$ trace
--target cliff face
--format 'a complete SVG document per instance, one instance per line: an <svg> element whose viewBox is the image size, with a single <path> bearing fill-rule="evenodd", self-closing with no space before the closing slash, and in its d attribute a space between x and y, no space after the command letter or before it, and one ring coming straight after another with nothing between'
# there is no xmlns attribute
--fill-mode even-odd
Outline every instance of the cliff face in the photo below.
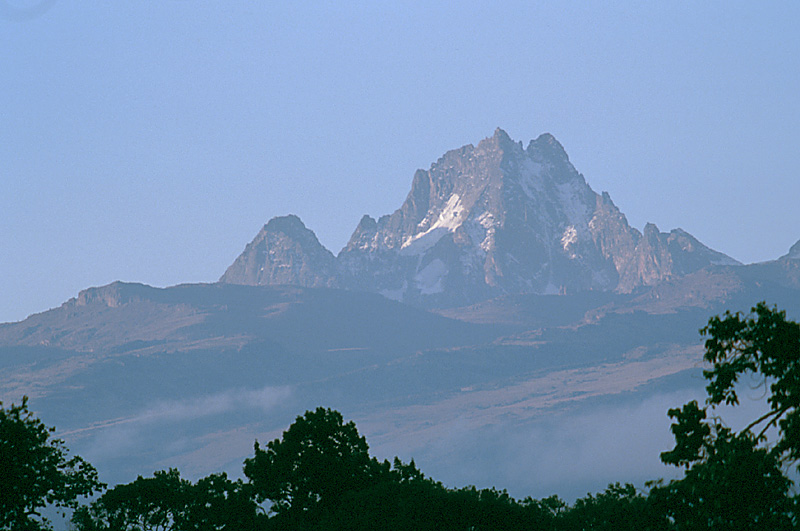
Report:
<svg viewBox="0 0 800 531"><path fill-rule="evenodd" d="M278 218L267 224L220 280L239 284L296 284L306 286L333 286L380 293L388 297L426 307L442 307L468 304L503 294L526 293L550 294L591 290L627 292L715 264L736 264L735 260L709 249L680 229L665 234L649 223L643 234L632 228L606 192L599 196L574 168L562 146L550 134L544 134L524 147L499 129L489 139L448 152L428 169L415 172L410 192L400 209L377 220L364 215L345 248L335 258L296 217Z"/></svg>
<svg viewBox="0 0 800 531"><path fill-rule="evenodd" d="M298 216L291 215L274 218L267 223L223 275L219 282L249 285L282 285L287 284L311 287L323 287L336 285L336 267L334 255L322 246L313 232L307 229Z"/></svg>

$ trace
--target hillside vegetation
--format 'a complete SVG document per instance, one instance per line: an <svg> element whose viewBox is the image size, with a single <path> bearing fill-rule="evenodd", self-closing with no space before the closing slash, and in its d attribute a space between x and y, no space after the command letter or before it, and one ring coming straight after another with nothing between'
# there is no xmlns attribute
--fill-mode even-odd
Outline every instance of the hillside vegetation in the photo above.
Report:
<svg viewBox="0 0 800 531"><path fill-rule="evenodd" d="M387 529L488 530L492 529L599 530L794 529L798 524L798 496L787 474L800 458L800 324L786 319L785 313L761 303L748 316L728 313L711 319L701 332L706 335L705 354L708 398L703 406L694 401L669 411L676 445L660 457L664 463L684 468L682 479L650 481L642 491L630 484L613 484L601 493L587 495L570 505L557 497L513 499L504 489L448 488L426 475L411 461L380 461L370 456L366 439L337 411L320 407L297 418L281 437L262 445L256 440L253 456L244 460L244 479L234 480L221 472L191 483L174 468L110 488L92 502L78 507L71 520L78 531L235 529L360 530ZM24 398L21 405L0 410L0 526L4 529L49 529L51 524L39 514L47 504L76 508L78 498L103 489L92 466L78 457L68 458L62 441L50 437L51 430L32 415ZM763 379L769 410L740 431L731 430L713 412L718 405L738 405L737 383L745 374Z"/></svg>

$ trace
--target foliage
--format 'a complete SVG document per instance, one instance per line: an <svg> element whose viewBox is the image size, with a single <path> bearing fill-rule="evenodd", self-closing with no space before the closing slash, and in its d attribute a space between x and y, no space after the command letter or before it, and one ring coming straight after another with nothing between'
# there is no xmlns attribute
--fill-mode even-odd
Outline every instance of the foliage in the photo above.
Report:
<svg viewBox="0 0 800 531"><path fill-rule="evenodd" d="M705 360L714 366L703 374L710 382L707 388L709 394L708 403L713 406L723 403L737 405L739 401L735 385L741 375L754 374L761 378L764 385L769 385L769 412L752 422L745 431L761 427L756 439L760 440L770 426L778 426L780 436L774 449L777 453L791 461L800 460L800 414L797 409L800 404L800 324L787 320L784 312L767 306L763 301L752 309L751 315L746 317L728 312L722 317L712 317L707 326L700 332L711 337L705 343L706 351Z"/></svg>
<svg viewBox="0 0 800 531"><path fill-rule="evenodd" d="M196 530L211 531L256 529L258 514L249 486L240 481L230 481L225 473L215 474L199 480L196 484L181 478L177 469L155 472L152 478L139 477L131 483L119 485L108 491L90 506L80 508L73 516L73 523L78 531L150 531L160 530L185 531Z"/></svg>
<svg viewBox="0 0 800 531"><path fill-rule="evenodd" d="M329 510L338 503L344 493L358 491L368 486L384 468L376 460L369 458L367 441L359 434L353 422L344 423L341 413L330 409L319 408L298 418L283 434L283 438L270 441L263 450L256 440L255 455L244 462L244 473L250 480L256 494L262 500L267 499L272 502L271 510L287 521L301 522L305 525L317 519L320 511Z"/></svg>
<svg viewBox="0 0 800 531"><path fill-rule="evenodd" d="M265 518L255 500L252 490L252 486L239 480L235 481L230 481L225 473L209 475L199 480L190 490L190 499L187 505L187 524L186 529L210 531L237 530L245 531L258 528L257 523Z"/></svg>
<svg viewBox="0 0 800 531"><path fill-rule="evenodd" d="M89 496L103 488L96 471L91 465L78 456L68 457L66 449L62 440L50 436L55 430L46 426L28 410L27 397L23 397L21 405L17 406L13 404L7 409L0 404L0 529L50 529L49 523L40 514L40 509L48 505L64 508L76 508L78 497Z"/></svg>
<svg viewBox="0 0 800 531"><path fill-rule="evenodd" d="M642 512L647 500L630 486L611 486L606 493L577 502L573 509L555 496L541 501L527 499L519 503L505 491L478 488L449 489L424 475L413 461L405 464L396 457L391 465L369 457L367 444L352 422L345 423L339 412L321 408L297 418L281 438L270 442L264 450L256 443L254 457L245 461L245 474L249 477L258 496L272 501L274 515L268 523L268 529L293 530L320 529L328 531L393 530L503 530L634 529L662 529L636 525L648 521L649 513Z"/></svg>
<svg viewBox="0 0 800 531"><path fill-rule="evenodd" d="M319 529L334 531L409 530L489 530L502 529L510 531L518 530L543 529L542 522L552 522L552 516L537 505L517 502L504 491L471 487L460 489L449 489L424 475L413 462L405 465L396 457L390 469L384 461L383 472L377 481L363 489L346 493L334 511L326 512L319 521Z"/></svg>
<svg viewBox="0 0 800 531"><path fill-rule="evenodd" d="M748 431L738 434L717 422L705 420L705 413L694 401L680 410L670 410L674 418L678 418L681 433L676 434L676 449L661 455L665 463L686 466L684 479L657 486L651 492L651 501L654 507L674 520L677 529L793 529L793 502L788 493L792 483L784 474L774 452L758 446L758 440Z"/></svg>
<svg viewBox="0 0 800 531"><path fill-rule="evenodd" d="M395 530L530 529L531 525L551 517L549 511L534 504L520 504L505 492L492 489L479 490L473 487L457 490L448 489L424 475L412 461L407 464L395 458L392 465L369 457L367 444L352 422L344 423L340 412L319 408L298 418L280 438L270 442L264 450L256 443L254 457L245 461L245 474L251 481L257 495L272 502L274 515L269 528L287 530L293 529L358 530L388 529Z"/></svg>
<svg viewBox="0 0 800 531"><path fill-rule="evenodd" d="M695 401L668 411L676 446L660 455L664 463L684 468L682 480L649 482L649 493L638 492L631 484L612 484L603 492L582 498L569 505L557 497L517 501L505 491L472 487L453 490L425 476L415 463L379 461L369 456L367 443L352 422L345 422L340 412L322 408L304 413L282 435L262 448L256 441L254 456L244 461L244 472L250 482L230 481L225 474L214 474L193 484L173 469L112 488L92 504L77 510L72 520L78 531L297 530L490 530L495 529L557 531L594 530L678 531L700 529L738 530L797 529L799 497L790 495L793 485L784 470L800 458L800 433L797 407L800 400L800 326L762 303L747 317L731 313L712 318L701 332L707 336L705 359L713 366L703 374L709 380L707 405L703 408ZM78 458L65 462L59 440L45 444L50 431L33 418L24 405L2 412L2 466L17 466L10 456L24 447L33 449L29 471L3 473L0 480L10 484L26 477L48 486L47 494L31 494L26 506L36 508L47 502L75 506L75 497L100 488L93 468ZM708 411L721 404L737 405L736 384L743 375L759 376L769 388L769 410L737 434ZM11 499L18 490L3 487L0 496L4 528L39 529L33 509L8 509L22 504ZM269 515L258 505L268 499L271 503ZM771 427L778 435L771 443L765 435ZM52 463L59 463L58 472L53 480ZM51 448L40 457L32 456L43 449Z"/></svg>
<svg viewBox="0 0 800 531"><path fill-rule="evenodd" d="M190 482L180 478L179 472L173 468L168 471L157 471L152 478L144 478L140 476L132 483L119 485L109 490L93 503L90 510L81 508L72 518L79 530L111 529L122 531L172 529L175 522L180 520L186 501L186 492Z"/></svg>
<svg viewBox="0 0 800 531"><path fill-rule="evenodd" d="M800 392L800 325L786 320L785 314L759 303L748 317L728 312L722 317L712 317L701 333L707 335L705 360L712 364L712 369L703 372L709 381L707 405L712 408L723 403L734 405L739 403L735 385L741 376L747 374L761 377L770 390L768 398L769 412L755 420L739 433L735 433L717 418L708 418L707 410L693 401L678 409L670 409L668 415L676 421L671 428L676 440L674 449L660 454L663 463L684 467L686 472L682 479L655 485L650 495L652 505L669 517L677 529L793 529L796 524L795 500L789 495L793 484L784 474L783 465L797 459L799 448L797 408ZM775 444L769 445L765 434L768 428L777 424L780 436Z"/></svg>
<svg viewBox="0 0 800 531"><path fill-rule="evenodd" d="M669 523L664 513L656 510L645 495L639 493L633 485L615 483L608 486L605 491L595 496L590 494L583 498L577 500L571 508L563 513L559 521L559 529L569 530L622 531L646 531L665 530L669 529Z"/></svg>

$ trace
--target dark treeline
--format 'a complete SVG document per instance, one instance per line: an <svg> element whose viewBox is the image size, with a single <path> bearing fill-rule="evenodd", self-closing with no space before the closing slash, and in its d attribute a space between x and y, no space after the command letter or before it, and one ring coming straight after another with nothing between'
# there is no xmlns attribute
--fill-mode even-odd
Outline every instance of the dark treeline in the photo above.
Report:
<svg viewBox="0 0 800 531"><path fill-rule="evenodd" d="M17 530L49 529L49 523L39 515L39 508L49 505L75 509L71 524L77 531L212 530L635 530L778 530L798 528L799 498L787 473L800 459L800 326L762 303L750 315L732 314L712 318L701 332L707 336L705 359L712 367L706 371L708 398L704 405L693 402L669 411L676 447L660 456L663 462L685 469L681 480L649 482L642 491L629 484L611 484L606 490L568 504L557 497L515 500L505 490L468 488L451 489L426 476L414 463L380 461L369 455L366 439L335 410L319 408L300 417L278 438L262 446L256 441L254 455L244 461L244 479L232 480L225 473L210 475L194 483L182 478L178 470L161 471L106 490L93 467L78 457L69 458L61 441L50 437L51 431L28 411L26 402L0 411L0 529ZM715 405L739 403L735 385L740 376L750 373L762 377L768 389L768 412L737 433L712 414ZM77 498L103 492L93 502L79 506ZM778 434L769 441L764 436L771 427Z"/></svg>

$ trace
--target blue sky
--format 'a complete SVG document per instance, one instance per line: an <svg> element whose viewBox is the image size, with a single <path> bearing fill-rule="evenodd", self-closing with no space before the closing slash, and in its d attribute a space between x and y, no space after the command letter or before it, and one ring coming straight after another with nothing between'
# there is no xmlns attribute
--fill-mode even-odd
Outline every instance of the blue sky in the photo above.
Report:
<svg viewBox="0 0 800 531"><path fill-rule="evenodd" d="M90 2L0 0L0 294L0 322L14 321L58 305L85 288L123 279L160 286L216 280L267 220L276 215L297 213L333 253L343 247L362 214L388 214L403 202L416 168L426 168L447 150L482 140L499 126L524 143L544 132L555 134L595 191L607 191L637 229L650 220L665 231L680 226L708 245L747 263L777 258L800 238L800 97L800 3L794 2L344 2L209 2L197 0Z"/></svg>

